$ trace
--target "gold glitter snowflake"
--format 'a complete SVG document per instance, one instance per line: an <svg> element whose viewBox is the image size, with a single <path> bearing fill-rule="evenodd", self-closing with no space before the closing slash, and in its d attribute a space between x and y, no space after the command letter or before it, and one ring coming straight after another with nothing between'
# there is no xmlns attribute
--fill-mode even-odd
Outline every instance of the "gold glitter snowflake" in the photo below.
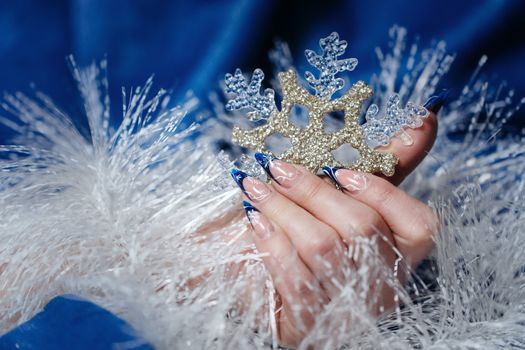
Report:
<svg viewBox="0 0 525 350"><path fill-rule="evenodd" d="M343 71L351 71L357 66L357 59L353 58L340 59L347 46L347 42L339 39L339 35L335 32L319 41L322 53L318 54L310 49L305 51L308 62L320 72L317 78L313 73L307 71L304 78L315 92L315 96L300 85L295 72L291 69L278 75L283 94L282 107L280 112L275 105L273 89L265 89L261 95L261 84L265 74L259 69L255 70L249 83L238 68L233 75L228 73L225 80L226 92L234 94L235 98L228 101L226 108L230 110L249 109L248 117L252 120L265 120L267 123L246 131L236 126L233 131L233 142L257 152L273 153L264 147L266 139L273 134L280 134L290 140L292 147L279 157L286 161L303 165L315 174L322 166L343 167L371 173L380 172L388 176L393 175L398 159L394 154L378 152L367 145L364 128L358 123L362 103L372 95L371 88L361 81L354 84L342 97L332 100L330 96L344 87L344 80L335 76ZM344 111L344 127L333 133L325 133L322 120L330 113L336 111ZM334 158L333 152L344 144L350 144L359 154L359 158L352 164L343 164ZM306 107L309 113L309 120L306 128L300 128L290 123L290 115L295 104Z"/></svg>
<svg viewBox="0 0 525 350"><path fill-rule="evenodd" d="M281 160L303 165L315 174L323 166L342 167L370 173L380 172L387 176L393 176L398 159L394 154L379 152L369 147L366 143L363 130L359 123L359 116L362 103L372 95L372 89L362 81L356 82L342 97L332 100L324 99L309 93L306 89L299 85L296 74L293 70L278 74L283 93L282 108L280 112L275 108L268 118L267 123L249 130L244 130L238 127L233 128L233 142L257 152L272 153L264 147L266 138L273 134L281 134L290 140L292 147L279 157ZM360 158L352 164L343 164L334 158L332 152L344 144L349 144L359 152ZM336 132L329 134L324 131L323 120L327 114L334 111L344 111L344 127ZM305 106L309 112L309 122L305 128L300 128L292 124L289 120L289 116L294 105Z"/></svg>

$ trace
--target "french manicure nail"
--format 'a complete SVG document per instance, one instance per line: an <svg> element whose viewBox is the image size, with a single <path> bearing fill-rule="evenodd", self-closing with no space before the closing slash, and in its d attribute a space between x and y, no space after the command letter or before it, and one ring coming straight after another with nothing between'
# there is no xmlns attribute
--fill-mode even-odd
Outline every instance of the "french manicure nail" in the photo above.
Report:
<svg viewBox="0 0 525 350"><path fill-rule="evenodd" d="M424 105L424 107L428 110L437 114L447 100L449 94L448 90L443 89L438 95L431 96Z"/></svg>
<svg viewBox="0 0 525 350"><path fill-rule="evenodd" d="M301 173L296 167L280 160L275 157L262 153L256 153L255 158L271 179L280 185L286 188L290 188L297 180Z"/></svg>
<svg viewBox="0 0 525 350"><path fill-rule="evenodd" d="M278 183L278 182L274 177L270 170L270 163L275 160L277 160L277 158L271 155L259 152L254 153L254 158L272 180Z"/></svg>
<svg viewBox="0 0 525 350"><path fill-rule="evenodd" d="M328 176L331 180L339 186L341 186L336 176L336 171L340 169L341 168L335 167L323 166L322 170L324 174Z"/></svg>
<svg viewBox="0 0 525 350"><path fill-rule="evenodd" d="M267 198L271 193L271 191L269 187L261 181L248 175L240 170L233 168L235 169L231 169L231 176L242 191L249 199L255 202L261 202Z"/></svg>
<svg viewBox="0 0 525 350"><path fill-rule="evenodd" d="M230 175L231 175L233 179L245 195L247 195L246 191L244 187L243 180L248 177L248 175L240 170L234 168L230 170Z"/></svg>
<svg viewBox="0 0 525 350"><path fill-rule="evenodd" d="M357 194L367 188L368 184L368 180L366 175L352 170L334 167L323 166L323 172L341 187L347 191L352 194Z"/></svg>
<svg viewBox="0 0 525 350"><path fill-rule="evenodd" d="M263 239L267 239L271 237L275 231L274 227L268 219L264 215L260 213L258 209L256 208L250 203L246 201L243 201L243 206L249 221L254 231L258 238Z"/></svg>

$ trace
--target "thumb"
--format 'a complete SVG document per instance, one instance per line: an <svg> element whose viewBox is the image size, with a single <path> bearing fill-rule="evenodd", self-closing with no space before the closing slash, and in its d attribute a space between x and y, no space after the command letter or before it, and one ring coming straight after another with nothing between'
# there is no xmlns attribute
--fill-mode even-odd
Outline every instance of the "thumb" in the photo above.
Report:
<svg viewBox="0 0 525 350"><path fill-rule="evenodd" d="M413 144L408 147L398 138L393 138L387 146L377 148L377 150L389 152L398 156L399 160L397 165L395 174L391 177L384 178L393 184L398 185L413 171L426 156L432 147L436 138L438 125L437 114L445 102L448 96L448 91L444 90L436 96L431 96L423 106L431 113L428 117L424 119L422 127L414 129L408 129L404 131L413 139Z"/></svg>

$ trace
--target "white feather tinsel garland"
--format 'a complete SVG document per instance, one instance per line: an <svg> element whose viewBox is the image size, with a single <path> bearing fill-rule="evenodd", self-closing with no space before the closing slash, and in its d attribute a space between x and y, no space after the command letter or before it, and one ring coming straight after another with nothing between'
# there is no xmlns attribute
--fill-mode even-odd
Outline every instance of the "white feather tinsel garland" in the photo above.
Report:
<svg viewBox="0 0 525 350"><path fill-rule="evenodd" d="M238 191L232 187L217 188L225 175L217 161L212 142L227 133L220 110L216 118L200 126L182 127L181 123L195 101L173 110L164 91L150 98L151 80L128 96L124 106L124 119L118 130L110 131L106 79L99 79L100 65L75 71L90 127L90 137L82 136L63 113L43 94L33 100L21 94L7 95L3 106L17 120L1 119L21 136L15 146L0 146L0 332L31 318L52 296L68 293L80 295L104 306L129 322L158 348L235 349L267 348L276 344L275 327L269 310L273 310L273 288L258 254L250 252L251 242L243 236L247 223L241 219ZM416 279L406 288L395 286L404 306L378 322L362 308L366 285L350 283L319 317L322 321L301 344L301 348L362 348L491 349L525 349L525 218L524 214L525 182L525 141L518 137L497 138L498 130L516 108L512 107L512 93L502 96L495 94L476 73L460 94L439 116L440 128L437 144L424 162L404 184L405 190L437 207L444 225L437 237L430 270L432 284L427 286ZM445 53L443 42L420 52L414 45L404 57L405 33L400 27L392 29L393 50L388 55L378 51L382 70L376 78L374 103L380 104L395 90L406 100L421 101L432 93L454 58ZM455 140L449 134L464 125L467 131ZM214 219L225 223L220 230L205 226ZM363 254L374 260L373 246L363 245ZM240 295L245 295L241 314L237 314ZM287 57L277 56L282 65ZM403 64L407 73L398 73Z"/></svg>

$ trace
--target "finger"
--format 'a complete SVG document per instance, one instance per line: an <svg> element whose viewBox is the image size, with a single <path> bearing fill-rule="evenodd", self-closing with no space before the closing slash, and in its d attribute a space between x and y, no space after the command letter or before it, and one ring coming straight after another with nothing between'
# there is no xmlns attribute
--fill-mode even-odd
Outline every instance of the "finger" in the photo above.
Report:
<svg viewBox="0 0 525 350"><path fill-rule="evenodd" d="M433 242L432 238L438 227L437 216L431 208L406 193L386 180L373 175L350 170L325 167L323 171L344 189L347 194L376 210L383 218L392 231L396 247L412 266L417 265L430 251Z"/></svg>
<svg viewBox="0 0 525 350"><path fill-rule="evenodd" d="M391 177L386 178L395 185L400 184L417 166L426 156L432 148L437 135L438 123L436 115L448 97L448 92L444 89L440 94L431 97L424 105L430 112L428 117L424 118L422 126L414 129L409 128L403 131L407 135L404 135L404 139L410 138L412 141L408 147L401 138L393 137L388 145L377 149L378 150L392 153L398 156L399 160L397 165L395 174Z"/></svg>
<svg viewBox="0 0 525 350"><path fill-rule="evenodd" d="M301 208L303 208L320 221L332 227L348 245L352 247L352 254L338 254L334 255L336 262L332 276L336 283L344 285L351 273L356 271L352 269L354 261L357 266L367 265L370 261L361 252L364 247L359 245L355 238L359 236L369 238L360 242L366 245L372 243L373 253L378 253L382 260L392 272L395 268L396 253L393 248L394 242L389 228L380 215L374 210L365 204L352 198L337 190L317 176L311 173L305 168L284 162L261 153L256 153L256 159L275 182L273 188ZM394 304L394 292L390 286L370 280L369 289L372 295L377 293L382 296L380 300L370 301L371 310L378 312L382 307L388 308ZM383 266L368 265L370 277L382 270ZM334 294L328 288L328 294L331 298ZM375 240L367 240L374 236Z"/></svg>
<svg viewBox="0 0 525 350"><path fill-rule="evenodd" d="M275 182L275 189L299 206L305 209L319 220L331 226L341 237L344 242L350 244L356 236L364 236L369 237L378 232L384 233L391 239L390 230L380 215L365 204L350 198L304 168L284 162L268 155L261 153L256 153L255 157L258 162Z"/></svg>
<svg viewBox="0 0 525 350"><path fill-rule="evenodd" d="M330 295L335 295L340 289L332 278L340 259L339 254L342 244L337 233L329 226L318 220L305 210L294 203L266 184L238 170L232 169L232 176L248 199L255 204L260 211L272 222L281 228L297 251L300 257Z"/></svg>
<svg viewBox="0 0 525 350"><path fill-rule="evenodd" d="M316 278L301 260L292 244L284 232L278 225L274 225L268 218L246 200L244 206L245 211L253 230L253 240L259 252L263 254L262 259L283 302L283 319L294 323L294 329L308 329L313 325L316 315L321 309L324 304L328 302L328 298Z"/></svg>
<svg viewBox="0 0 525 350"><path fill-rule="evenodd" d="M329 185L319 177L314 175L304 168L287 163L276 159L272 160L268 155L257 153L256 158L275 183L274 188L300 207L305 209L318 219L334 228L344 242L351 248L351 252L342 252L334 256L338 261L332 276L338 284L343 285L348 281L354 270L354 265L360 265L364 263L356 245L356 237L367 237L366 241L361 243L367 244L373 236L377 245L378 252L385 264L393 270L395 265L396 254L393 248L394 242L390 230L380 215L374 210L365 204L351 198ZM381 294L385 297L382 301L383 305L390 305L388 301L392 300L392 291L385 284L382 288Z"/></svg>

